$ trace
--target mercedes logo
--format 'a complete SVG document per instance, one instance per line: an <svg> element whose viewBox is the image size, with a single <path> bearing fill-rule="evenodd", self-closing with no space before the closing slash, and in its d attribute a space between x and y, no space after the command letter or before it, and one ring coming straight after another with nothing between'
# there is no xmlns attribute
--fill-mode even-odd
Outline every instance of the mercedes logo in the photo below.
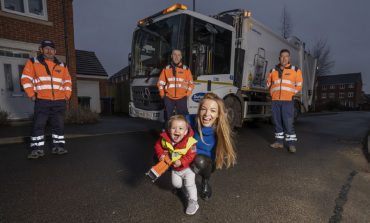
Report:
<svg viewBox="0 0 370 223"><path fill-rule="evenodd" d="M149 88L145 88L143 92L142 93L142 97L147 100L147 98L148 100L150 96L150 92Z"/></svg>

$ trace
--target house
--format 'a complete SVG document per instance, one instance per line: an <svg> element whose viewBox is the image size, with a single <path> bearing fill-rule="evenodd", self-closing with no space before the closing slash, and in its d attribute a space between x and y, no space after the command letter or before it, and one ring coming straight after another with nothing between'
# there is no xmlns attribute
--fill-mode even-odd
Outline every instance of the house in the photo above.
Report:
<svg viewBox="0 0 370 223"><path fill-rule="evenodd" d="M78 104L83 107L88 108L94 112L101 113L102 109L101 98L108 97L107 88L108 75L94 52L81 50L76 50L76 63L77 71L76 71L78 95Z"/></svg>
<svg viewBox="0 0 370 223"><path fill-rule="evenodd" d="M349 74L328 75L322 76L318 76L316 88L315 105L317 111L328 109L328 104L336 104L341 107L349 110L358 109L362 101L362 80L361 73L347 73Z"/></svg>
<svg viewBox="0 0 370 223"><path fill-rule="evenodd" d="M114 112L117 113L128 113L129 111L130 91L130 78L129 80L130 67L126 66L113 75L109 77L109 85L110 93L114 100Z"/></svg>
<svg viewBox="0 0 370 223"><path fill-rule="evenodd" d="M31 1L27 0L0 0L0 109L7 111L10 119L28 119L33 113L33 102L28 99L20 84L20 76L27 59L37 55L40 42L44 39L49 39L54 41L56 45L57 58L66 63L72 77L73 90L71 102L72 106L77 105L76 88L76 75L75 77L76 66L73 25L73 11L72 0L35 0Z"/></svg>

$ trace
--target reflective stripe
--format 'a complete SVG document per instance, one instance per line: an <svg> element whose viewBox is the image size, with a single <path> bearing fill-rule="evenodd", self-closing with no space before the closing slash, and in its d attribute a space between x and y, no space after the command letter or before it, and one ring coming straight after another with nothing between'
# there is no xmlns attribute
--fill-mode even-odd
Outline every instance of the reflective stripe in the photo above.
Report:
<svg viewBox="0 0 370 223"><path fill-rule="evenodd" d="M30 145L31 147L38 146L42 146L46 143L43 141L41 142L35 143L31 143Z"/></svg>
<svg viewBox="0 0 370 223"><path fill-rule="evenodd" d="M280 87L280 86L276 87L275 87L271 89L271 92L278 91L281 89L282 90L283 90L295 93L298 92L298 91L294 89L289 87L283 86Z"/></svg>
<svg viewBox="0 0 370 223"><path fill-rule="evenodd" d="M25 89L34 87L33 86L33 84L32 84L26 83L28 84L24 84L23 87Z"/></svg>
<svg viewBox="0 0 370 223"><path fill-rule="evenodd" d="M33 78L31 76L24 74L22 74L21 79L27 78L28 79L32 81L33 81Z"/></svg>
<svg viewBox="0 0 370 223"><path fill-rule="evenodd" d="M69 80L64 80L63 83L73 83Z"/></svg>
<svg viewBox="0 0 370 223"><path fill-rule="evenodd" d="M275 133L275 138L278 139L284 139L284 132L278 132L280 133Z"/></svg>
<svg viewBox="0 0 370 223"><path fill-rule="evenodd" d="M278 84L283 83L288 84L295 85L295 82L289 80L283 79L278 79L274 81L273 80L273 84Z"/></svg>
<svg viewBox="0 0 370 223"><path fill-rule="evenodd" d="M42 136L31 137L32 142L33 141L36 141L44 139L44 138L43 134Z"/></svg>
<svg viewBox="0 0 370 223"><path fill-rule="evenodd" d="M189 90L192 90L192 88L190 87L186 88Z"/></svg>
<svg viewBox="0 0 370 223"><path fill-rule="evenodd" d="M64 90L67 91L71 91L73 90L69 87L65 87Z"/></svg>
<svg viewBox="0 0 370 223"><path fill-rule="evenodd" d="M51 77L47 76L41 76L37 78L40 80L43 81L51 81Z"/></svg>
<svg viewBox="0 0 370 223"><path fill-rule="evenodd" d="M163 86L159 86L159 89L162 90L163 88Z"/></svg>
<svg viewBox="0 0 370 223"><path fill-rule="evenodd" d="M296 86L302 86L302 82L296 82Z"/></svg>
<svg viewBox="0 0 370 223"><path fill-rule="evenodd" d="M39 90L52 89L52 86L50 85L38 85L40 86L36 86L35 85L34 90Z"/></svg>
<svg viewBox="0 0 370 223"><path fill-rule="evenodd" d="M57 89L64 89L60 87L62 86L60 85L58 85L56 84L52 86L49 84L46 84L42 85L38 85L33 88L36 90L43 90L54 89L52 88Z"/></svg>
<svg viewBox="0 0 370 223"><path fill-rule="evenodd" d="M64 135L60 135L52 134L52 138L57 139L64 139Z"/></svg>
<svg viewBox="0 0 370 223"><path fill-rule="evenodd" d="M178 87L181 87L183 85L179 84L174 85L176 84L170 84L166 86L166 89Z"/></svg>
<svg viewBox="0 0 370 223"><path fill-rule="evenodd" d="M65 144L65 140L53 140L53 143L61 143Z"/></svg>
<svg viewBox="0 0 370 223"><path fill-rule="evenodd" d="M172 78L168 78L168 81L175 81L184 82L184 79L183 78L179 78L175 77L177 78L173 77Z"/></svg>
<svg viewBox="0 0 370 223"><path fill-rule="evenodd" d="M287 134L285 135L286 137L286 139L284 140L289 141L297 141L296 134L289 135Z"/></svg>
<svg viewBox="0 0 370 223"><path fill-rule="evenodd" d="M162 81L159 81L159 85L166 85L166 82Z"/></svg>
<svg viewBox="0 0 370 223"><path fill-rule="evenodd" d="M53 78L53 81L56 82L63 83L63 79L59 78Z"/></svg>

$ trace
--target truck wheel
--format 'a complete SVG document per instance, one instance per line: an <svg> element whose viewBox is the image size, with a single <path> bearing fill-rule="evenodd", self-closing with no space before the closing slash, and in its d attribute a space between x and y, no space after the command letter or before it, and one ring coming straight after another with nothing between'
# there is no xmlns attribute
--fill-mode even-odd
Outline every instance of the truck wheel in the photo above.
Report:
<svg viewBox="0 0 370 223"><path fill-rule="evenodd" d="M238 99L234 97L230 96L224 99L224 100L226 111L230 125L230 126L233 130L235 127L240 127L242 126L241 115L241 105Z"/></svg>

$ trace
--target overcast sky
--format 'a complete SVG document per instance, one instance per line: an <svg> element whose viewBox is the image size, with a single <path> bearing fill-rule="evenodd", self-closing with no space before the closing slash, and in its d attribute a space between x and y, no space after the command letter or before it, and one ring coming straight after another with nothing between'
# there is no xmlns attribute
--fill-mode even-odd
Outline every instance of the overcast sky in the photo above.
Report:
<svg viewBox="0 0 370 223"><path fill-rule="evenodd" d="M252 11L252 16L275 31L279 32L282 10L285 5L293 24L292 34L298 37L306 43L307 48L312 48L313 44L320 39L326 39L331 48L331 55L336 64L330 73L335 74L361 72L364 84L364 90L370 94L370 11L370 0L364 0L272 0L196 0L196 11L208 15L213 15L219 12L237 8L248 9ZM193 0L176 1L165 0L73 0L74 12L75 43L76 49L94 51L110 76L128 64L127 57L130 50L132 35L138 20L161 10L173 4L180 2L188 6L188 9L192 9Z"/></svg>

